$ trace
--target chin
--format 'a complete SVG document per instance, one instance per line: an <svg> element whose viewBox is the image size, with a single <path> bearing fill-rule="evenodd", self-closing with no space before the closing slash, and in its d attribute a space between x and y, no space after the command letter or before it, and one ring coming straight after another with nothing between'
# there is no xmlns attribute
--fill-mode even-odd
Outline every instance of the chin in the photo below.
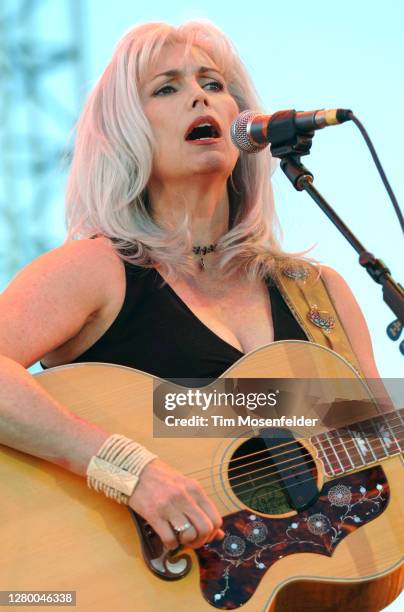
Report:
<svg viewBox="0 0 404 612"><path fill-rule="evenodd" d="M206 174L210 173L215 172L221 173L227 177L231 172L232 169L229 165L229 159L221 152L217 152L211 151L200 157L204 157L198 161L198 163L193 164L192 172Z"/></svg>

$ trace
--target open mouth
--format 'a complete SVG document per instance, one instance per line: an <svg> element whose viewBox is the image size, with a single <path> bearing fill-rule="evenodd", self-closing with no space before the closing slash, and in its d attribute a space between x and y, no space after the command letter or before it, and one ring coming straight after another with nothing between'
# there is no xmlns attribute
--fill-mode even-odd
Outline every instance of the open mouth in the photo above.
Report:
<svg viewBox="0 0 404 612"><path fill-rule="evenodd" d="M191 125L188 131L186 136L186 140L191 141L201 141L211 139L219 138L221 134L219 126L214 121L206 120L201 120L196 124Z"/></svg>

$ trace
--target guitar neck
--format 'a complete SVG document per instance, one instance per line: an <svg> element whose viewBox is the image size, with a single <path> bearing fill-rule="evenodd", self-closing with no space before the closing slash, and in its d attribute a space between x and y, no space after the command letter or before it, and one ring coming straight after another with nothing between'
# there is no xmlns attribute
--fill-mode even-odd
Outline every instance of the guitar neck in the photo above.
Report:
<svg viewBox="0 0 404 612"><path fill-rule="evenodd" d="M379 415L352 425L330 430L312 437L310 441L317 451L318 457L322 463L325 474L331 479L345 473L356 471L367 466L384 460L403 452L404 424L404 408L392 412Z"/></svg>

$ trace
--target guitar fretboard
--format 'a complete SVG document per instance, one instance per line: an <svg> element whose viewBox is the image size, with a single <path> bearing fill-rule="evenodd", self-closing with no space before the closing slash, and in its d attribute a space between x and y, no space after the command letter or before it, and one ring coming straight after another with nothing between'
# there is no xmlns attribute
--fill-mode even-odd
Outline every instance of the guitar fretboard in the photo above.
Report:
<svg viewBox="0 0 404 612"><path fill-rule="evenodd" d="M403 416L404 408L393 412L380 415L353 425L331 430L311 438L311 442L315 446L327 476L337 476L399 454L404 450L404 420Z"/></svg>

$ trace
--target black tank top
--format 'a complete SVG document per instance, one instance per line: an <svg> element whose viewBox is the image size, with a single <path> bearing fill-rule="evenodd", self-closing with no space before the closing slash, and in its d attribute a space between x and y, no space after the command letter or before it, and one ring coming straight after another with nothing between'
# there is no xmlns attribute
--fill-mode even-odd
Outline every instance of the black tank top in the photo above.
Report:
<svg viewBox="0 0 404 612"><path fill-rule="evenodd" d="M245 354L218 336L199 320L168 284L162 285L163 279L154 267L148 269L125 263L126 281L126 292L124 302L118 315L107 331L87 350L71 362L102 362L123 365L138 369L166 379L193 378L216 378ZM307 340L306 335L293 316L275 285L268 279L267 284L271 303L274 331L274 340L294 339Z"/></svg>

